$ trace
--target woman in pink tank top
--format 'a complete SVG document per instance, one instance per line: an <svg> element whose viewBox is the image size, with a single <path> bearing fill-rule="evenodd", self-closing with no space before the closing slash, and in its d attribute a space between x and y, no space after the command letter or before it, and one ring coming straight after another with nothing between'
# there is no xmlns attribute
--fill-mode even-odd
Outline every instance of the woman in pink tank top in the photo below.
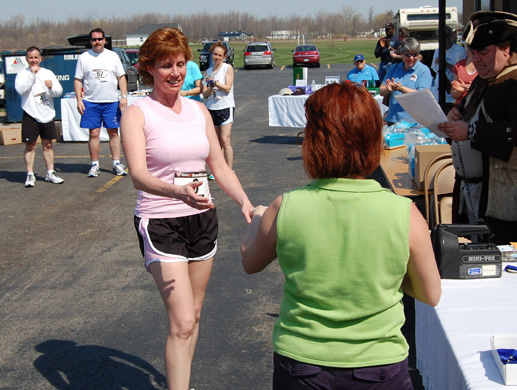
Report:
<svg viewBox="0 0 517 390"><path fill-rule="evenodd" d="M153 276L165 306L169 321L169 331L165 348L165 365L168 389L189 389L190 369L198 334L200 314L217 246L217 218L208 187L205 166L206 162L221 187L240 207L246 221L250 223L253 208L237 177L225 161L210 115L204 105L180 96L180 91L186 75L187 62L192 57L187 38L177 29L165 27L152 33L140 49L139 62L139 72L145 84L154 86L150 96L140 99L124 111L121 122L122 144L129 167L129 172L139 195L135 211L135 225L146 267Z"/></svg>

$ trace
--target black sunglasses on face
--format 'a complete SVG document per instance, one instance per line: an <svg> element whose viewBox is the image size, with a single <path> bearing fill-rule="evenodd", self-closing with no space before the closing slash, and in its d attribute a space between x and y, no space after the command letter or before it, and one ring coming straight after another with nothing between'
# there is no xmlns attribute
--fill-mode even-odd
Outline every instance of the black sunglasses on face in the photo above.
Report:
<svg viewBox="0 0 517 390"><path fill-rule="evenodd" d="M105 39L104 38L104 37L100 38L91 38L89 39L93 42L99 41L99 42Z"/></svg>
<svg viewBox="0 0 517 390"><path fill-rule="evenodd" d="M409 58L414 57L412 58L416 58L418 57L420 53L413 54L409 53L404 53L404 56Z"/></svg>

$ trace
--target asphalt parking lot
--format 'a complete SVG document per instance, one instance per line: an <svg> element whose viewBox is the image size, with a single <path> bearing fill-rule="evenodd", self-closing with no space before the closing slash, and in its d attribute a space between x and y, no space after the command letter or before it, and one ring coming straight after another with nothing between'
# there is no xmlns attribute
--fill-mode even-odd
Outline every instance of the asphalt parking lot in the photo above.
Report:
<svg viewBox="0 0 517 390"><path fill-rule="evenodd" d="M118 177L112 174L108 143L101 143L101 175L96 178L88 178L89 159L87 143L59 143L54 144L56 169L65 182L59 186L43 182L45 170L39 145L35 167L38 181L34 188L24 188L23 144L0 146L0 186L2 197L0 205L0 330L0 389L164 389L163 351L167 328L165 312L151 277L142 265L132 218L136 194L129 177ZM247 226L238 207L215 183L210 182L220 221L219 245L201 319L200 335L192 369L191 388L198 390L262 390L271 388L272 359L271 332L281 299L283 278L276 262L261 274L249 276L242 271L238 247ZM235 155L234 168L253 204L268 204L283 191L305 184L308 180L303 170L300 147L296 143L297 129L268 127L267 97L292 83L292 69L276 67L272 70L236 70L235 83L236 108L232 139ZM309 69L309 82L323 83L326 75L339 75L343 80L353 65L322 65L320 69ZM412 359L411 363L415 389L423 389ZM408 336L411 342L413 322L408 310Z"/></svg>

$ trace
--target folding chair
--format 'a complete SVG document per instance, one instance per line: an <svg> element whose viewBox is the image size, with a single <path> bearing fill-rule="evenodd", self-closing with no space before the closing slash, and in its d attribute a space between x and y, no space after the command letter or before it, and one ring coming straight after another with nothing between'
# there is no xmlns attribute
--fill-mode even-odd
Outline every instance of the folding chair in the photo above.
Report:
<svg viewBox="0 0 517 390"><path fill-rule="evenodd" d="M425 169L424 174L424 189L426 221L430 229L433 228L430 218L431 217L430 202L430 191L432 191L434 186L434 178L437 171L442 165L448 162L452 162L452 157L451 153L445 153L435 158L429 162Z"/></svg>

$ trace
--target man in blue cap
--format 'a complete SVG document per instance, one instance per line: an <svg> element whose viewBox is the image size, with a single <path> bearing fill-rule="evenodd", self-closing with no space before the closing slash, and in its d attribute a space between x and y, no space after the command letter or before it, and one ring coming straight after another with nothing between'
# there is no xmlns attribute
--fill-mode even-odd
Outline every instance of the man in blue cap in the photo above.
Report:
<svg viewBox="0 0 517 390"><path fill-rule="evenodd" d="M379 77L376 70L373 67L366 64L364 57L361 53L355 56L354 61L355 68L352 69L347 75L347 80L354 82L362 83L364 80L369 81L378 81Z"/></svg>

